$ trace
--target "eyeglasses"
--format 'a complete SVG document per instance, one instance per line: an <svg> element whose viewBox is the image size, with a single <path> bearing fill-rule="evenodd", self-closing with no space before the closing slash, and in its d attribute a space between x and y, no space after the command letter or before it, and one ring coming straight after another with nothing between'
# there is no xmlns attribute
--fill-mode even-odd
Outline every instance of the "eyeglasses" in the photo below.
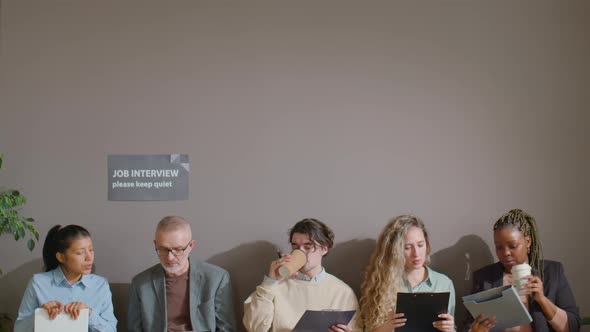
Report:
<svg viewBox="0 0 590 332"><path fill-rule="evenodd" d="M180 256L184 254L186 250L189 246L191 244L192 240L185 246L186 247L180 249L178 248L169 249L165 248L157 248L155 249L156 253L160 256L166 257L170 253L174 256Z"/></svg>
<svg viewBox="0 0 590 332"><path fill-rule="evenodd" d="M315 242L317 243L305 243L301 245L298 245L294 243L292 243L292 249L299 249L306 253L312 253L316 251L318 247L320 247L322 246L318 244L320 243Z"/></svg>

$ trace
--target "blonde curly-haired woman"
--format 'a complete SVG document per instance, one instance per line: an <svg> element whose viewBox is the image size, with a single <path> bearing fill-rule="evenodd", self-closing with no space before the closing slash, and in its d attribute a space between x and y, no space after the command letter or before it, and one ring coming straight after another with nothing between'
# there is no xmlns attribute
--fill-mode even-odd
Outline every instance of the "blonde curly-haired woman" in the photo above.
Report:
<svg viewBox="0 0 590 332"><path fill-rule="evenodd" d="M379 332L390 331L405 325L406 321L403 313L396 313L395 306L398 292L450 292L448 313L439 315L440 320L433 322L433 327L444 332L455 331L454 313L455 307L455 293L453 283L448 277L429 268L430 259L429 255L431 250L427 232L423 222L418 217L411 215L402 215L395 218L388 223L379 237L376 248L372 255L365 274L365 279L361 287L362 297L360 301L361 315L366 331Z"/></svg>

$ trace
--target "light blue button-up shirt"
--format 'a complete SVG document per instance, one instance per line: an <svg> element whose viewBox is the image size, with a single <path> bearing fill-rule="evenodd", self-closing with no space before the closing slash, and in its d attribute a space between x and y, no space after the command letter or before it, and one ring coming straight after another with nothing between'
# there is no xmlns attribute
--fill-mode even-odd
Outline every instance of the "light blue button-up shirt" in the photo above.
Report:
<svg viewBox="0 0 590 332"><path fill-rule="evenodd" d="M451 315L455 316L455 290L452 281L445 275L426 267L428 275L426 279L417 285L413 289L407 280L404 280L402 292L449 292L450 294L448 307L448 311Z"/></svg>
<svg viewBox="0 0 590 332"><path fill-rule="evenodd" d="M85 303L91 310L89 317L89 332L115 332L116 328L117 320L114 315L112 301L112 297L108 282L105 278L93 274L83 275L80 281L73 284L68 282L61 268L61 266L48 272L38 273L33 276L26 289L19 308L18 317L14 329L15 332L34 332L34 315L35 309L39 308L44 304L51 301L58 301L65 305L77 301Z"/></svg>

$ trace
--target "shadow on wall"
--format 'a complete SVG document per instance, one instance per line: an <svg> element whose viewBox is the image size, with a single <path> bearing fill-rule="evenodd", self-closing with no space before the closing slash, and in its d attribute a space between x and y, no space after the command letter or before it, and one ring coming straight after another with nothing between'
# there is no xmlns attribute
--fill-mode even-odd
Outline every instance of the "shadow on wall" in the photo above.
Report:
<svg viewBox="0 0 590 332"><path fill-rule="evenodd" d="M246 299L262 281L264 276L268 273L269 263L277 258L276 246L270 242L264 241L258 241L251 243L243 244L230 250L211 257L207 262L222 267L230 273L234 297L234 304L237 323L241 330L246 331L242 324L243 310L243 303Z"/></svg>
<svg viewBox="0 0 590 332"><path fill-rule="evenodd" d="M2 301L0 301L0 312L8 314L14 322L16 319L21 300L27 286L30 280L35 273L43 272L43 260L40 258L29 262L4 275L0 280L0 293L2 297ZM115 315L118 320L118 331L126 331L126 322L129 287L130 284L115 284L111 283L110 285L113 296L113 302ZM13 331L13 324L9 324L6 331ZM93 266L92 272L95 273L96 266Z"/></svg>
<svg viewBox="0 0 590 332"><path fill-rule="evenodd" d="M462 302L462 297L466 295L470 294L472 286L472 273L476 270L482 267L493 263L494 259L487 244L479 237L475 235L468 235L461 238L452 246L431 254L432 268L436 271L440 272L448 276L453 282L456 294L456 304L455 321L461 331L468 312Z"/></svg>
<svg viewBox="0 0 590 332"><path fill-rule="evenodd" d="M376 246L376 240L372 239L363 239L361 240L353 240L337 244L329 251L328 255L324 258L323 263L326 271L342 280L352 288L360 300L360 287L364 277L364 273L369 261L370 257Z"/></svg>
<svg viewBox="0 0 590 332"><path fill-rule="evenodd" d="M26 263L12 271L3 275L0 279L0 292L2 299L0 302L0 312L8 314L13 321L16 319L21 300L29 281L35 273L43 272L43 261L39 258ZM8 331L12 331L12 326L8 326Z"/></svg>

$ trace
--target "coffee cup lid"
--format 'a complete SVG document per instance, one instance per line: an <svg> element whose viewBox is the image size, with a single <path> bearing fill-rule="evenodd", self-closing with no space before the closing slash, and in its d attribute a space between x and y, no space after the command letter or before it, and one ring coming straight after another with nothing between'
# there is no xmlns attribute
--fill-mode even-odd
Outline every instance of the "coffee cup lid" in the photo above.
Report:
<svg viewBox="0 0 590 332"><path fill-rule="evenodd" d="M521 264L512 266L511 270L518 270L527 269L531 269L531 266L529 264L525 263Z"/></svg>

